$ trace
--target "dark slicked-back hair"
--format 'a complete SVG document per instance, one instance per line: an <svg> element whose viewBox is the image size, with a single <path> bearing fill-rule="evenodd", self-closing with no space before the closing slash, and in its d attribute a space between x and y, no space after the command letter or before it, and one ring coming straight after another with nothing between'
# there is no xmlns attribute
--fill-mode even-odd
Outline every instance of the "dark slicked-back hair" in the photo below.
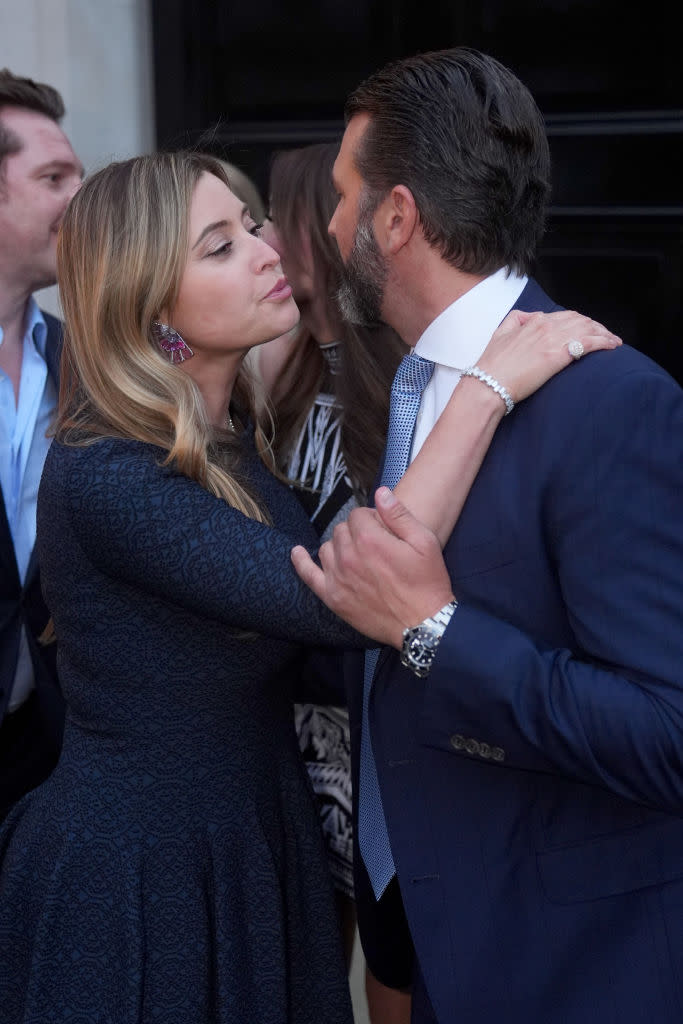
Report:
<svg viewBox="0 0 683 1024"><path fill-rule="evenodd" d="M6 128L2 121L3 108L12 107L37 112L59 123L64 115L65 111L64 103L58 91L48 84L36 82L29 78L16 76L9 69L5 68L0 71L0 171L5 157L21 150L21 141L15 133Z"/></svg>
<svg viewBox="0 0 683 1024"><path fill-rule="evenodd" d="M349 97L344 110L347 123L355 115L365 113L371 118L354 158L372 205L376 207L395 185L406 185L414 196L425 237L450 264L467 273L488 274L504 266L529 273L544 229L546 207L550 191L550 156L543 118L530 92L512 72L491 57L470 48L460 47L423 54L391 63L362 82Z"/></svg>

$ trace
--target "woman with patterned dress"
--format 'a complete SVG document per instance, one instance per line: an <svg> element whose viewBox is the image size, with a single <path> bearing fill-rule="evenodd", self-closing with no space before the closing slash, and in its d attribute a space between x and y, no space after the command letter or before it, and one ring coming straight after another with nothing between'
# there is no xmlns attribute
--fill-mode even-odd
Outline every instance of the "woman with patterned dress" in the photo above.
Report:
<svg viewBox="0 0 683 1024"><path fill-rule="evenodd" d="M344 272L337 247L326 231L336 203L331 171L338 151L338 143L322 143L277 153L272 163L269 184L270 217L263 234L278 252L302 315L296 331L254 351L259 373L271 397L275 423L275 453L280 469L289 478L322 542L330 537L336 523L344 521L355 504L366 504L378 471L386 433L391 380L406 347L389 327L359 328L343 320L335 298ZM353 882L352 796L349 721L340 678L339 688L304 694L294 710L299 744L316 794L349 967L355 936L355 908ZM366 970L365 984L370 1020L383 1024L407 1024L410 1016L409 997L385 988Z"/></svg>
<svg viewBox="0 0 683 1024"><path fill-rule="evenodd" d="M338 905L351 911L340 910L340 920L347 947L347 961L350 953L349 931L354 928L352 849L352 800L350 770L350 742L348 714L344 706L338 703L341 695L338 691L330 695L330 703L300 702L295 705L295 724L300 746L318 804L323 834ZM333 342L320 347L325 361L322 390L318 391L302 425L285 470L321 541L330 537L336 524L345 520L357 501L347 468L341 441L341 408L334 390L334 379L338 371L335 364L340 343Z"/></svg>
<svg viewBox="0 0 683 1024"><path fill-rule="evenodd" d="M332 617L299 581L290 564L290 548L298 541L316 547L316 537L295 499L268 469L268 445L253 412L242 362L248 349L291 329L299 316L277 254L262 240L244 205L230 192L221 165L197 154L166 153L113 164L87 180L68 207L60 231L57 267L66 322L57 431L46 462L38 501L38 545L46 598L53 617L67 717L62 756L51 778L13 807L0 832L0 1019L3 1024L294 1024L352 1024L351 1004L322 842L283 681L303 645L366 646L368 641ZM451 407L457 420L467 409L467 395Z"/></svg>

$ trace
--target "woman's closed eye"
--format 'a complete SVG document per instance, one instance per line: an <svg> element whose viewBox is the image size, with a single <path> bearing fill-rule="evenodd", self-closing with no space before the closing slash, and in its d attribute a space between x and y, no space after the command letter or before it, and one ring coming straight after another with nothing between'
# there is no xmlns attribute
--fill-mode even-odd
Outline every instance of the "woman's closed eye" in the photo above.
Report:
<svg viewBox="0 0 683 1024"><path fill-rule="evenodd" d="M220 245L218 245L206 254L210 257L216 257L228 255L231 251L233 246L233 240L227 240ZM254 237L260 238L263 225L262 223L255 223L246 228L249 234Z"/></svg>
<svg viewBox="0 0 683 1024"><path fill-rule="evenodd" d="M227 255L230 253L233 244L232 241L226 241L226 242L207 253L207 257L214 257Z"/></svg>

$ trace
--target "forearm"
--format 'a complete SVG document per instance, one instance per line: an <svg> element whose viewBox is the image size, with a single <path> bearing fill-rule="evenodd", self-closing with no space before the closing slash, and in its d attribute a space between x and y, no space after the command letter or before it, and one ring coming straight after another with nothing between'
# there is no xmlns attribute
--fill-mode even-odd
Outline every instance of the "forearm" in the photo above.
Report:
<svg viewBox="0 0 683 1024"><path fill-rule="evenodd" d="M462 378L424 445L395 490L396 495L418 519L435 532L443 546L451 533L505 410L504 402L492 389L476 379ZM569 339L580 337L586 352L601 348L613 348L621 342L599 325L574 312L561 310L550 314L527 314L513 310L494 334L479 362L479 367L504 385L515 402L523 400L571 361L567 347Z"/></svg>
<svg viewBox="0 0 683 1024"><path fill-rule="evenodd" d="M469 378L462 378L443 412L417 455L394 490L396 497L410 510L412 514L435 533L443 547L451 533L487 452L498 425L505 412L505 406L498 395L479 381Z"/></svg>
<svg viewBox="0 0 683 1024"><path fill-rule="evenodd" d="M336 526L332 540L320 548L321 567L315 565L300 547L291 554L298 574L319 597L342 618L381 643L399 646L405 628L440 609L452 596L451 581L439 547L445 545L462 510L506 407L500 396L483 382L469 377L461 380L420 452L395 488L394 496L384 488L375 494L376 509L354 509L346 522ZM590 334L582 333L587 321L576 313L529 314L512 312L493 336L478 365L480 369L502 382L515 402L521 401L571 361L567 348L569 338L580 336L586 351L617 346L618 340L589 321Z"/></svg>
<svg viewBox="0 0 683 1024"><path fill-rule="evenodd" d="M160 468L155 449L126 442L107 441L85 449L56 448L49 495L53 503L63 500L55 483L62 475L69 480L68 500L72 531L82 551L99 572L154 599L170 600L194 614L222 621L229 628L251 631L306 645L345 647L372 646L369 640L344 626L299 580L290 565L291 535L247 517L185 476ZM39 538L50 537L51 504L44 499L38 506Z"/></svg>

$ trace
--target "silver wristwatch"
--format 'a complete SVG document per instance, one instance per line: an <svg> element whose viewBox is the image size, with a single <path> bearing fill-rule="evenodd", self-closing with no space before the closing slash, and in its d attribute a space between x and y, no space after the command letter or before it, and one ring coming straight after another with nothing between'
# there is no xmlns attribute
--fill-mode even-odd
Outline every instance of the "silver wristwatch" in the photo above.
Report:
<svg viewBox="0 0 683 1024"><path fill-rule="evenodd" d="M409 669L419 677L427 676L435 656L436 650L448 624L457 606L457 600L452 600L432 616L427 618L417 626L408 628L403 633L403 642L401 656L401 664Z"/></svg>

